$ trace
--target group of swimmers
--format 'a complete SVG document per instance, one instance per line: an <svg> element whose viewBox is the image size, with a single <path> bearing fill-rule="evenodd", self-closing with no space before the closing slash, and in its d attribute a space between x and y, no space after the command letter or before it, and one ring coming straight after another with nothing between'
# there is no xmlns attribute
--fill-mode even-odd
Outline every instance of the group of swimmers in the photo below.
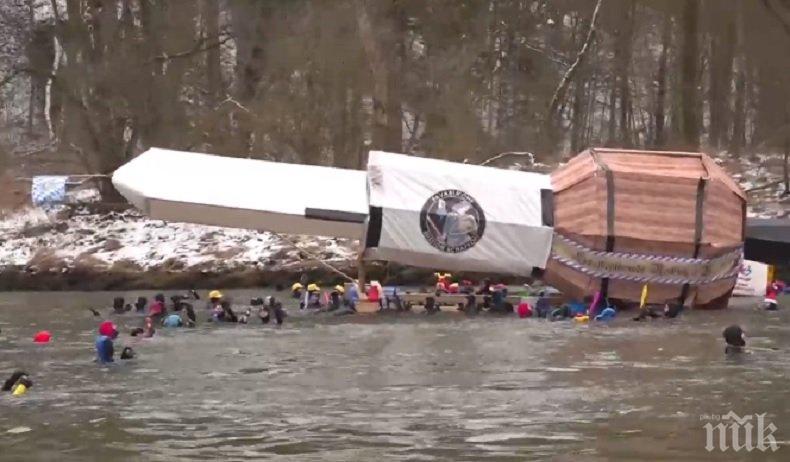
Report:
<svg viewBox="0 0 790 462"><path fill-rule="evenodd" d="M174 295L169 298L172 306L168 307L164 294L157 294L147 310L142 326L133 328L130 332L131 337L151 338L155 335L157 325L167 328L196 327L198 320L194 307L190 300L200 300L199 294L194 290L185 295ZM208 315L207 322L221 322L247 324L252 320L252 312L254 308L261 324L269 324L272 319L278 325L282 325L286 316L286 312L279 301L273 296L253 298L250 302L250 307L239 313L233 310L231 304L219 290L212 290L209 294L206 309ZM95 346L97 362L105 364L114 362L114 342L120 333L112 321L105 321L100 324ZM122 314L133 309L138 312L145 312L147 301L144 297L139 297L134 305L126 304L123 297L116 297L113 302L113 313ZM120 355L121 359L133 359L135 352L129 347L125 347ZM91 310L97 316L101 316L97 310Z"/></svg>
<svg viewBox="0 0 790 462"><path fill-rule="evenodd" d="M346 286L342 285L337 285L327 292L323 292L318 284L314 283L309 283L306 288L301 282L296 282L291 287L291 297L299 301L299 306L301 310L305 309L330 312L337 315L356 313L356 307L359 300L359 293L356 284L352 283Z"/></svg>
<svg viewBox="0 0 790 462"><path fill-rule="evenodd" d="M164 327L196 327L198 320L194 307L190 300L200 300L200 295L193 290L186 295L177 294L170 297L171 304L168 308L164 294L156 294L152 303L148 306L146 297L139 297L134 305L134 310L139 313L147 311L144 326L136 328L132 331L132 335L140 335L149 336L153 335L154 325L160 324ZM257 298L250 300L250 307L240 313L234 311L231 304L219 290L212 290L209 294L209 299L206 305L206 312L209 313L208 322L228 322L245 324L251 321L253 309L257 308L257 315L262 324L268 324L273 318L277 324L281 325L286 317L286 313L281 304L275 297ZM124 297L115 297L113 304L113 313L122 314L133 309L132 304L125 304ZM98 311L92 310L95 316L101 315Z"/></svg>

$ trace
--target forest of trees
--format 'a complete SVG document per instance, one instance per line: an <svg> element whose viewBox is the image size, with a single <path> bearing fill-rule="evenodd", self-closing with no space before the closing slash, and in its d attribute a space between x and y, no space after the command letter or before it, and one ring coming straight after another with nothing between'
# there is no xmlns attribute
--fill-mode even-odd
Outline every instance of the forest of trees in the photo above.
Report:
<svg viewBox="0 0 790 462"><path fill-rule="evenodd" d="M476 162L504 151L527 151L552 164L589 145L722 151L736 155L790 151L790 0L2 0L0 10L0 150L10 151L28 143L46 143L53 151L80 158L87 171L105 173L150 146L361 169L367 149L374 148Z"/></svg>

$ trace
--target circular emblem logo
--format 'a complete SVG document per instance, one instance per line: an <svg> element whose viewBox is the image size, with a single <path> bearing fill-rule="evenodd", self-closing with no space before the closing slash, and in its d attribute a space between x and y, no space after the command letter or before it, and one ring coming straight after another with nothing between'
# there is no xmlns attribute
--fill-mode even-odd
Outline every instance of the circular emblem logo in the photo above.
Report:
<svg viewBox="0 0 790 462"><path fill-rule="evenodd" d="M429 198L421 210L420 219L420 225L421 231L426 240L434 247L443 252L450 253L458 253L472 248L483 236L486 224L484 212L475 199L463 191L451 189L438 192Z"/></svg>

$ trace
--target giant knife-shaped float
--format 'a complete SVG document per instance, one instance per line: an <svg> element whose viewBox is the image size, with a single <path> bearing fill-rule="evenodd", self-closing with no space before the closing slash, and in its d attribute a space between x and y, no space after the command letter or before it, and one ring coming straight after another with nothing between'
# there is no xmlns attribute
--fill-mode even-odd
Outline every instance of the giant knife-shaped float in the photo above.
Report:
<svg viewBox="0 0 790 462"><path fill-rule="evenodd" d="M735 282L744 240L745 193L709 156L699 153L589 149L550 175L456 163L441 160L375 151L370 152L367 171L300 165L183 152L152 148L115 171L112 183L129 201L152 218L285 233L360 239L362 259L392 261L409 265L445 270L530 275L535 268L545 269L545 281L574 297L602 291L607 297L639 301L642 287L647 283L651 303L679 299L701 306L726 304Z"/></svg>

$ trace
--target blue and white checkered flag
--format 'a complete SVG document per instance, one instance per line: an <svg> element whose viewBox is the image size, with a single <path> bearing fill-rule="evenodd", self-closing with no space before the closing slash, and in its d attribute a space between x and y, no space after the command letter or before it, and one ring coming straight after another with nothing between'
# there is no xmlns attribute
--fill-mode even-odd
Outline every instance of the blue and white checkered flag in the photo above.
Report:
<svg viewBox="0 0 790 462"><path fill-rule="evenodd" d="M64 202L66 191L66 183L69 176L37 176L32 179L31 194L31 198L34 205L39 206L60 203Z"/></svg>

